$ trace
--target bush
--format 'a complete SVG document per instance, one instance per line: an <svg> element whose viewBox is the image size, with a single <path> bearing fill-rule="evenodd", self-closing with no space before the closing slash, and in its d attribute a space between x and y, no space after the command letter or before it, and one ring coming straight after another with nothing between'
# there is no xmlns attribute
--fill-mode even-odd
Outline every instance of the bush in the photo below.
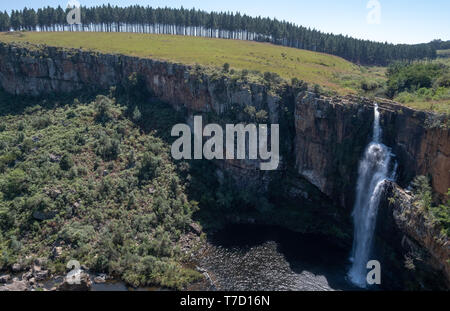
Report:
<svg viewBox="0 0 450 311"><path fill-rule="evenodd" d="M450 189L448 189L447 197L448 201L447 200L446 204L442 204L437 207L433 207L431 210L432 213L436 222L442 227L442 233L447 236L449 236L450 234Z"/></svg>
<svg viewBox="0 0 450 311"><path fill-rule="evenodd" d="M268 85L273 85L281 83L282 79L281 78L277 73L270 72L266 72L263 74L264 80L265 80L270 84Z"/></svg>
<svg viewBox="0 0 450 311"><path fill-rule="evenodd" d="M430 185L428 177L424 176L419 176L414 179L412 183L413 191L417 199L418 204L419 202L419 207L424 211L428 211L432 204L432 189Z"/></svg>
<svg viewBox="0 0 450 311"><path fill-rule="evenodd" d="M161 171L161 167L160 166L162 162L162 161L161 157L153 155L155 154L148 152L146 153L145 153L143 158L139 166L138 171L138 177L140 181L146 181L151 180L157 177Z"/></svg>
<svg viewBox="0 0 450 311"><path fill-rule="evenodd" d="M100 156L101 156L103 160L107 161L116 160L121 151L120 148L120 141L116 139L112 139L106 136L106 134L103 134L99 140L97 144L96 153Z"/></svg>
<svg viewBox="0 0 450 311"><path fill-rule="evenodd" d="M450 73L445 73L445 74L436 79L435 84L434 82L434 87L441 87L450 88Z"/></svg>
<svg viewBox="0 0 450 311"><path fill-rule="evenodd" d="M32 126L36 129L41 130L39 129L43 129L49 126L52 122L50 117L48 116L38 116L40 117L35 117L32 122Z"/></svg>
<svg viewBox="0 0 450 311"><path fill-rule="evenodd" d="M92 238L95 234L94 228L90 225L85 225L77 222L73 222L65 225L62 229L59 237L68 243L73 245L79 247L90 242Z"/></svg>
<svg viewBox="0 0 450 311"><path fill-rule="evenodd" d="M320 95L324 92L323 91L320 85L316 84L314 86L314 93L318 95Z"/></svg>
<svg viewBox="0 0 450 311"><path fill-rule="evenodd" d="M387 74L388 79L387 84L387 95L391 98L404 91L413 92L421 88L431 88L435 79L436 79L446 70L445 66L436 63L426 62L420 62L411 64L403 63L395 63L388 67Z"/></svg>
<svg viewBox="0 0 450 311"><path fill-rule="evenodd" d="M26 191L27 187L27 176L23 170L19 169L15 169L10 172L6 178L6 182L4 186L3 187L3 191L6 197L10 198L14 198L14 197L19 195Z"/></svg>
<svg viewBox="0 0 450 311"><path fill-rule="evenodd" d="M95 100L96 118L97 122L103 123L107 123L113 119L113 115L111 110L113 102L107 97L103 95L98 95Z"/></svg>
<svg viewBox="0 0 450 311"><path fill-rule="evenodd" d="M136 106L135 106L132 117L133 121L138 122L141 120L142 116L142 115L138 107Z"/></svg>
<svg viewBox="0 0 450 311"><path fill-rule="evenodd" d="M67 171L71 169L73 167L74 163L71 156L68 154L64 154L60 161L59 165L62 170Z"/></svg>
<svg viewBox="0 0 450 311"><path fill-rule="evenodd" d="M370 81L365 80L361 81L361 86L360 86L362 90L367 91L372 91L378 88L379 86L377 82L373 81Z"/></svg>

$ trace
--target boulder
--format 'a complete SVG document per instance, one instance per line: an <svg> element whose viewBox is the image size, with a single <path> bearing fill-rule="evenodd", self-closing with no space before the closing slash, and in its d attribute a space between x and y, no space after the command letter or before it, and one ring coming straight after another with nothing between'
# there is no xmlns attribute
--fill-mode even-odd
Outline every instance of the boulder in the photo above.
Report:
<svg viewBox="0 0 450 311"><path fill-rule="evenodd" d="M5 286L0 286L0 291L27 291L29 287L29 285L27 281L22 280L18 280L18 278L14 278L12 282L12 283L4 285Z"/></svg>
<svg viewBox="0 0 450 311"><path fill-rule="evenodd" d="M102 284L106 282L106 276L105 274L101 274L97 276L94 279L94 283L98 284Z"/></svg>
<svg viewBox="0 0 450 311"><path fill-rule="evenodd" d="M19 272L24 270L24 267L19 263L15 263L14 265L13 263L12 270L14 272Z"/></svg>
<svg viewBox="0 0 450 311"><path fill-rule="evenodd" d="M55 217L56 215L56 213L52 212L47 213L37 210L35 210L32 215L34 219L41 221L48 220L49 220Z"/></svg>
<svg viewBox="0 0 450 311"><path fill-rule="evenodd" d="M80 269L77 270L73 272L71 272L65 277L63 281L57 288L58 291L89 291L91 288L92 284L89 276L87 273Z"/></svg>
<svg viewBox="0 0 450 311"><path fill-rule="evenodd" d="M48 270L42 270L40 271L36 271L34 274L34 278L38 281L42 281L48 278L49 274Z"/></svg>
<svg viewBox="0 0 450 311"><path fill-rule="evenodd" d="M61 246L57 246L53 248L52 253L52 254L54 258L58 258L62 255L63 249Z"/></svg>
<svg viewBox="0 0 450 311"><path fill-rule="evenodd" d="M0 276L0 284L5 284L7 283L11 280L11 276L7 274L5 275Z"/></svg>
<svg viewBox="0 0 450 311"><path fill-rule="evenodd" d="M194 234L195 233L197 235L201 235L202 231L202 229L200 225L194 222L190 224L190 228Z"/></svg>
<svg viewBox="0 0 450 311"><path fill-rule="evenodd" d="M55 163L56 163L60 162L61 158L61 156L53 154L49 154L49 158L50 162Z"/></svg>

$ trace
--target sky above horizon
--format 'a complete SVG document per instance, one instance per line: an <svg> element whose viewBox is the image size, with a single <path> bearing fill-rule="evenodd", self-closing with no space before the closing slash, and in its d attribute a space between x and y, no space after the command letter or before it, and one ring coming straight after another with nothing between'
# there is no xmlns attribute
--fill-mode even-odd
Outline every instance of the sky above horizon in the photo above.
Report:
<svg viewBox="0 0 450 311"><path fill-rule="evenodd" d="M228 0L224 1L208 0L147 0L141 1L119 0L100 1L96 0L78 0L82 6L92 6L106 4L125 6L137 4L155 7L180 7L201 9L207 11L231 11L249 15L275 18L288 21L300 25L317 29L321 31L352 36L358 38L384 42L401 43L417 43L428 42L434 39L450 40L450 1L446 0L353 0L338 1L334 0L280 0L276 1L256 0ZM60 5L66 8L68 0L27 1L23 0L8 1L2 0L0 10L12 11L12 9L35 8Z"/></svg>

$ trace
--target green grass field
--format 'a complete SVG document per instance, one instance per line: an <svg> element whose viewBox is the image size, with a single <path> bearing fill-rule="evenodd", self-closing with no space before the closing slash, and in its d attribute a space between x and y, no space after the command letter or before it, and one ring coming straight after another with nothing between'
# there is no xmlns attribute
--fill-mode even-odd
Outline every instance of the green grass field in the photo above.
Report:
<svg viewBox="0 0 450 311"><path fill-rule="evenodd" d="M439 50L437 51L438 57L446 58L450 58L450 49L446 50Z"/></svg>
<svg viewBox="0 0 450 311"><path fill-rule="evenodd" d="M23 33L0 33L0 41L7 42L25 42L70 48L79 48L107 53L113 53L171 61L186 64L197 64L210 67L222 67L224 63L229 63L232 69L240 70L244 69L265 72L274 72L288 80L295 77L311 84L318 84L326 89L335 91L340 94L354 93L358 91L362 81L374 81L379 83L385 81L384 68L358 66L339 57L326 54L262 43L232 40L203 38L182 36L157 35L122 33L85 33L73 32L51 33L21 32Z"/></svg>

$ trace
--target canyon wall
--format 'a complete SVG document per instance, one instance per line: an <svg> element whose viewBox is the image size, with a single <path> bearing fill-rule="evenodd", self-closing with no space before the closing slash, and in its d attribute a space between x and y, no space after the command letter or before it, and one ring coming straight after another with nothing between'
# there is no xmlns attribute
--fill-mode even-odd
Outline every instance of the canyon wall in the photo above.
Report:
<svg viewBox="0 0 450 311"><path fill-rule="evenodd" d="M186 110L188 120L194 113L215 114L219 119L235 106L240 107L252 106L267 111L270 123L284 123L287 130L280 134L281 154L282 159L279 169L285 182L290 184L289 196L301 206L306 201L316 208L327 204L340 208L340 216L335 216L335 221L342 224L344 218L349 219L353 203L358 164L371 135L373 119L373 100L350 96L327 98L304 90L300 92L283 83L276 86L233 79L226 75L214 76L192 66L119 55L112 55L48 47L22 47L0 43L0 87L10 94L39 96L48 94L103 89L125 83L132 73L137 73L144 78L145 87L157 98L172 105L177 110ZM431 113L416 111L390 101L380 99L381 124L383 129L383 142L392 149L398 164L398 184L405 188L417 174L431 176L433 189L442 199L450 186L450 132L447 119ZM263 187L267 187L271 173L260 172L253 161L228 161L221 164L223 169L252 181L263 181ZM414 221L398 226L403 233L427 250L439 264L434 267L449 272L441 253L434 251L434 246L421 241L427 235L413 234ZM399 213L400 206L390 214ZM331 208L329 214L337 214ZM439 248L449 248L447 244Z"/></svg>
<svg viewBox="0 0 450 311"><path fill-rule="evenodd" d="M144 77L147 88L157 97L178 109L185 108L191 113L197 112L222 114L233 105L254 107L267 110L271 124L279 122L281 101L288 96L297 95L271 89L265 85L237 80L226 77L212 77L202 71L198 71L192 66L126 56L102 54L49 47L28 48L0 43L0 86L10 94L38 95L87 90L105 89L125 82L134 71ZM370 138L371 127L373 120L373 100L351 96L330 98L318 97L314 93L302 92L295 102L295 154L297 171L328 196L338 196L343 206L350 200L337 194L344 192L349 193L353 190L357 164L366 144ZM429 175L432 179L433 190L444 196L450 186L450 131L447 118L430 113L417 111L380 98L379 103L382 114L383 140L387 146L392 146L399 164L400 183L404 186L416 175Z"/></svg>
<svg viewBox="0 0 450 311"><path fill-rule="evenodd" d="M386 182L384 195L380 203L376 233L376 256L384 267L390 267L385 278L392 286L400 288L406 286L410 289L418 290L425 289L434 289L441 290L450 288L450 243L448 238L425 212L415 204L413 196L393 182Z"/></svg>
<svg viewBox="0 0 450 311"><path fill-rule="evenodd" d="M304 176L326 194L339 199L343 206L352 206L354 183L357 178L357 165L366 145L370 141L373 122L374 100L352 96L330 98L326 97L318 97L312 93L305 92L299 95L296 102L295 116L296 140L296 167L299 173ZM382 142L391 148L398 166L397 179L401 186L406 187L416 175L425 175L430 177L433 189L443 200L450 186L450 131L448 117L415 110L384 99L377 99L381 115L380 120L383 131Z"/></svg>

